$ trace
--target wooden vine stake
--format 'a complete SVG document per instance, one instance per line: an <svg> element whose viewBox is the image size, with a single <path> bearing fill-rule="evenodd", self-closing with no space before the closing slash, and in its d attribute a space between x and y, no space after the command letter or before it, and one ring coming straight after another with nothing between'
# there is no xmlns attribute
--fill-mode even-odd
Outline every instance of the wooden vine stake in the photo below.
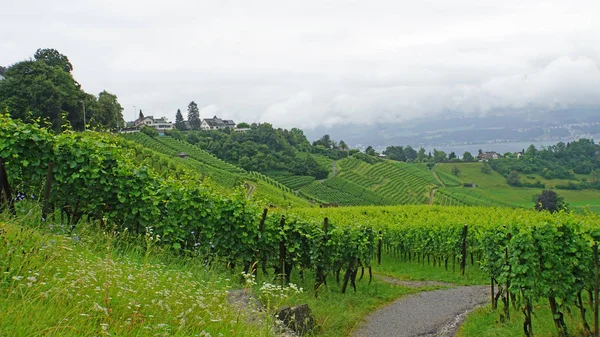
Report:
<svg viewBox="0 0 600 337"><path fill-rule="evenodd" d="M325 276L323 262L318 260L316 270L316 280L314 288L315 292L314 294L315 298L318 296L318 290L321 285L326 284L326 280ZM328 218L326 217L324 219L323 228L323 232L322 243L324 247L327 243L328 223Z"/></svg>
<svg viewBox="0 0 600 337"><path fill-rule="evenodd" d="M11 214L15 214L14 201L8 180L8 175L6 171L4 158L0 158L0 203L3 191ZM2 208L4 208L4 204L2 204Z"/></svg>
<svg viewBox="0 0 600 337"><path fill-rule="evenodd" d="M52 185L53 183L53 174L54 164L55 163L51 162L48 165L48 169L46 178L46 182L44 190L44 201L42 213L42 220L46 219L49 212L49 205Z"/></svg>
<svg viewBox="0 0 600 337"><path fill-rule="evenodd" d="M466 266L467 250L467 241L468 225L465 224L463 228L462 239L462 250L461 254L462 254L460 267L461 269L461 273L464 277L465 273Z"/></svg>
<svg viewBox="0 0 600 337"><path fill-rule="evenodd" d="M285 284L286 271L285 268L286 249L285 230L285 216L282 216L280 224L281 228L282 236L280 243L280 265L281 285L284 286Z"/></svg>
<svg viewBox="0 0 600 337"><path fill-rule="evenodd" d="M378 265L381 265L382 246L382 231L379 231L378 234L378 242L377 253Z"/></svg>

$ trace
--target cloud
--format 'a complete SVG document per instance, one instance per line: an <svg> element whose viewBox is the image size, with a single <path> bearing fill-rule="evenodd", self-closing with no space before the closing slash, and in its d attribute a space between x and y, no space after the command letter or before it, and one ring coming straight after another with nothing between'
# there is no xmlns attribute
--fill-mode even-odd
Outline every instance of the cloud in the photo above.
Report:
<svg viewBox="0 0 600 337"><path fill-rule="evenodd" d="M105 89L118 95L127 118L134 118L133 105L151 114L173 118L178 108L184 111L192 99L202 106L201 117L218 116L251 122L266 121L278 126L311 128L321 125L357 124L404 121L454 111L461 114L482 114L500 107L509 111L529 104L547 106L555 104L599 104L600 4L597 0L484 2L475 0L393 1L349 2L340 0L289 2L271 0L243 1L197 1L85 0L74 2L68 0L19 2L9 0L0 14L0 64L8 65L30 57L38 47L53 47L67 55L75 67L74 75L87 92L97 93Z"/></svg>

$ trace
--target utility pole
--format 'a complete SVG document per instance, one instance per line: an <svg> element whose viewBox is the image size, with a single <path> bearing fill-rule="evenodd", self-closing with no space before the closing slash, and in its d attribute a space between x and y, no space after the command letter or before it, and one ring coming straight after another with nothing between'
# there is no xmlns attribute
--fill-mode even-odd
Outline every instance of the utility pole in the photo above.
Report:
<svg viewBox="0 0 600 337"><path fill-rule="evenodd" d="M86 114L85 105L85 101L81 101L83 105L83 117L84 131L86 131Z"/></svg>

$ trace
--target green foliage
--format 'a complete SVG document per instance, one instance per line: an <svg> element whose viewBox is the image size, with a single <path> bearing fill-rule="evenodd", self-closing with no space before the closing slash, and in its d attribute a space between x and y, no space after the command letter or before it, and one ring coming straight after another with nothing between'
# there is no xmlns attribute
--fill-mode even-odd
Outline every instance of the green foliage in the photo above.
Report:
<svg viewBox="0 0 600 337"><path fill-rule="evenodd" d="M112 130L124 125L122 109L115 95L104 91L100 93L98 97L85 93L71 75L72 66L67 57L52 49L38 49L35 55L35 61L29 60L14 64L4 74L5 80L0 82L0 110L7 110L13 117L29 123L42 123L58 132L69 129L84 130L84 105L85 107L85 124L89 124L93 129Z"/></svg>
<svg viewBox="0 0 600 337"><path fill-rule="evenodd" d="M73 66L65 55L61 54L57 50L53 49L40 49L35 52L34 57L36 61L44 62L50 66L59 68L64 71L69 73L73 70Z"/></svg>
<svg viewBox="0 0 600 337"><path fill-rule="evenodd" d="M180 109L178 109L176 115L175 129L182 131L186 129L184 120Z"/></svg>
<svg viewBox="0 0 600 337"><path fill-rule="evenodd" d="M199 110L197 104L193 101L191 101L188 105L187 111L188 113L188 121L192 130L198 130L200 127L201 122L199 114Z"/></svg>
<svg viewBox="0 0 600 337"><path fill-rule="evenodd" d="M141 132L153 138L155 138L159 136L158 130L155 128L147 126L144 125L141 129Z"/></svg>
<svg viewBox="0 0 600 337"><path fill-rule="evenodd" d="M467 151L463 154L462 159L462 160L466 162L470 162L475 161L475 159L471 153Z"/></svg>
<svg viewBox="0 0 600 337"><path fill-rule="evenodd" d="M562 197L552 190L543 190L541 194L537 196L535 204L535 209L539 211L543 210L548 211L552 213L565 210L568 210L568 206L565 202L563 197Z"/></svg>
<svg viewBox="0 0 600 337"><path fill-rule="evenodd" d="M377 154L375 150L372 146L368 146L365 150L365 154L371 156L377 156Z"/></svg>
<svg viewBox="0 0 600 337"><path fill-rule="evenodd" d="M311 146L300 129L287 130L275 129L268 122L259 125L255 125L252 129L242 133L236 132L227 133L220 131L205 131L189 133L187 141L206 150L225 161L238 166L248 171L255 171L267 174L274 172L285 173L289 175L295 175L312 176L318 179L326 178L331 168L331 164L325 165L320 164L314 155L309 153ZM334 154L336 158L342 155L339 150L324 150L323 155Z"/></svg>

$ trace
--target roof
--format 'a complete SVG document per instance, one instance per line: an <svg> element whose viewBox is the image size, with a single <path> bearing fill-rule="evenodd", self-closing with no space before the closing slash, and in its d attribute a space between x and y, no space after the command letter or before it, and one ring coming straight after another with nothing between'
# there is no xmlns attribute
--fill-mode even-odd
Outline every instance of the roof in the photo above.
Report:
<svg viewBox="0 0 600 337"><path fill-rule="evenodd" d="M232 120L223 120L219 118L216 115L212 118L203 119L203 121L211 127L219 127L234 126L237 124Z"/></svg>

